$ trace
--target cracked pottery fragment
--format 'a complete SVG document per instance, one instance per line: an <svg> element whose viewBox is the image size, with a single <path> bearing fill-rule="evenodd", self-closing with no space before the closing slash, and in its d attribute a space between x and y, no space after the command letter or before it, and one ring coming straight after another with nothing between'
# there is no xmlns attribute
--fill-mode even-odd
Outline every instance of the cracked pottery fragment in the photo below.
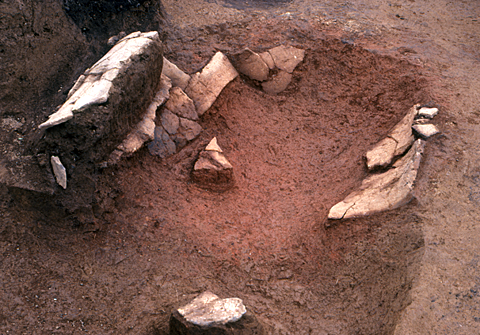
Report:
<svg viewBox="0 0 480 335"><path fill-rule="evenodd" d="M377 145L366 153L366 161L368 170L373 170L379 168L383 168L391 164L391 163L395 157L403 154L411 145L414 141L414 137L411 129L415 117L417 113L417 109L419 105L416 105L411 108L407 114L390 132L385 139L381 140Z"/></svg>
<svg viewBox="0 0 480 335"><path fill-rule="evenodd" d="M342 201L331 208L328 215L328 219L345 219L365 216L380 212L397 208L409 202L412 198L412 191L421 159L425 142L419 138L414 143L408 152L403 157L393 164L393 168L379 174L372 174L363 180L359 190L355 191L350 194Z"/></svg>
<svg viewBox="0 0 480 335"><path fill-rule="evenodd" d="M246 309L241 299L237 298L231 298L221 299L213 293L206 291L193 300L192 302L178 309L178 312L190 323L201 326L209 326L216 323L220 324L224 324L237 321L246 313Z"/></svg>
<svg viewBox="0 0 480 335"><path fill-rule="evenodd" d="M55 156L51 156L51 160L52 170L53 170L56 181L63 189L67 189L67 177L66 170L61 161L59 157Z"/></svg>
<svg viewBox="0 0 480 335"><path fill-rule="evenodd" d="M212 105L225 86L237 77L238 73L225 55L221 52L217 52L207 65L199 72L191 76L191 79L185 91L185 92L194 102L199 116L203 115Z"/></svg>

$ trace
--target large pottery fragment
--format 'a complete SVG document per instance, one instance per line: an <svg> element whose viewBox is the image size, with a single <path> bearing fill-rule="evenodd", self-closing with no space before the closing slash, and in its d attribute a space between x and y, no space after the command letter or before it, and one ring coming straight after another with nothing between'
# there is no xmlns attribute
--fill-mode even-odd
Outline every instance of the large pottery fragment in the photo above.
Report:
<svg viewBox="0 0 480 335"><path fill-rule="evenodd" d="M414 143L408 152L403 157L393 164L393 168L379 174L375 174L371 175L364 180L359 190L348 195L344 200L332 207L328 215L328 219L343 219L359 217L397 208L409 202L412 198L412 192L417 173L420 163L424 145L424 140L418 139Z"/></svg>
<svg viewBox="0 0 480 335"><path fill-rule="evenodd" d="M216 191L224 191L232 187L234 183L233 167L224 155L222 150L219 146L216 138L213 138L204 150L200 152L199 157L194 166L192 173L192 179L202 187L208 189Z"/></svg>
<svg viewBox="0 0 480 335"><path fill-rule="evenodd" d="M153 100L148 107L142 119L132 130L117 148L111 153L107 162L102 165L115 165L123 157L128 157L138 150L148 141L154 140L156 112L157 108L165 102L169 97L169 91L171 87L171 83L170 79L162 74L161 79L160 87Z"/></svg>
<svg viewBox="0 0 480 335"><path fill-rule="evenodd" d="M183 91L180 87L172 87L170 93L170 97L165 105L170 111L181 117L187 118L191 120L198 120L198 115L193 102Z"/></svg>
<svg viewBox="0 0 480 335"><path fill-rule="evenodd" d="M235 66L238 71L252 79L259 81L266 81L268 78L270 70L268 66L264 61L259 55L248 48L245 48L243 51L233 56Z"/></svg>
<svg viewBox="0 0 480 335"><path fill-rule="evenodd" d="M277 75L273 76L271 80L266 82L262 83L262 87L263 89L266 93L274 95L279 93L283 91L287 88L290 83L292 79L292 75L290 73L280 70Z"/></svg>
<svg viewBox="0 0 480 335"><path fill-rule="evenodd" d="M181 88L183 91L186 88L190 79L190 76L181 70L174 64L165 58L163 60L163 69L162 73L168 77L171 81L173 86Z"/></svg>
<svg viewBox="0 0 480 335"><path fill-rule="evenodd" d="M69 161L68 155L73 152L78 156L97 163L108 156L144 116L147 108L154 98L159 88L163 62L162 45L157 32L141 33L137 32L129 35L121 40L101 59L80 77L70 92L67 100L56 113L52 114L47 121L39 125L39 129L47 130L45 140L51 148L64 154ZM150 131L151 125L146 126Z"/></svg>
<svg viewBox="0 0 480 335"><path fill-rule="evenodd" d="M276 47L269 50L270 55L271 55L276 66L278 68L291 74L298 64L304 60L305 50L300 49L293 47L287 47L282 45L277 47Z"/></svg>
<svg viewBox="0 0 480 335"><path fill-rule="evenodd" d="M192 75L191 79L185 91L185 92L194 102L197 109L197 112L200 116L208 110L226 85L238 76L238 73L225 55L221 52L217 52L208 64L203 68L201 72Z"/></svg>
<svg viewBox="0 0 480 335"><path fill-rule="evenodd" d="M412 126L414 119L417 114L417 109L420 105L416 105L411 108L407 114L390 132L385 139L381 141L373 148L366 153L367 167L370 170L379 168L383 168L391 164L395 157L399 156L406 152L409 147L411 146L414 141L414 137L412 131Z"/></svg>
<svg viewBox="0 0 480 335"><path fill-rule="evenodd" d="M262 326L253 314L248 312L241 299L237 298L231 298L221 299L213 293L207 291L201 294L188 304L174 311L170 319L170 335L203 335L212 334L225 335L229 334L234 335L253 335L251 334L263 335L264 331Z"/></svg>

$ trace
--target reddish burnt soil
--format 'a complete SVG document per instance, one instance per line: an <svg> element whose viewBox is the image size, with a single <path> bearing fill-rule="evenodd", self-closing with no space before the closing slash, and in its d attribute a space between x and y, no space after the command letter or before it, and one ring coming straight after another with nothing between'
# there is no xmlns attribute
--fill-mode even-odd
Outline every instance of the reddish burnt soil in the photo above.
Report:
<svg viewBox="0 0 480 335"><path fill-rule="evenodd" d="M152 156L144 149L117 167L104 170L97 189L96 222L88 226L79 213L65 219L65 211L55 208L55 199L45 198L42 204L29 193L11 189L9 195L14 201L4 205L2 235L4 306L0 315L0 328L34 334L51 333L166 334L169 312L208 288L222 297L239 296L272 334L386 334L392 332L401 310L405 307L423 242L414 203L402 209L364 219L350 220L326 229L328 209L358 185L366 174L362 156L366 150L383 137L414 103L429 103L431 99L424 69L391 56L383 56L333 38L322 38L296 28L296 46L307 49L304 62L299 65L287 90L277 96L266 95L244 78L238 78L226 87L212 108L203 116L202 125L205 130L200 137L180 152L164 161ZM214 52L212 46L219 38L227 54L245 46L261 52L266 47L258 37L268 38L267 34L244 35L242 28L230 29L228 34L244 36L235 42L216 32L226 27L211 27L210 37L191 44L181 43L182 36L173 34L166 42L168 57L189 72L201 67ZM200 189L191 181L190 173L198 153L215 136L234 169L236 185L223 194ZM287 32L277 25L280 35L271 35L271 44L278 43Z"/></svg>

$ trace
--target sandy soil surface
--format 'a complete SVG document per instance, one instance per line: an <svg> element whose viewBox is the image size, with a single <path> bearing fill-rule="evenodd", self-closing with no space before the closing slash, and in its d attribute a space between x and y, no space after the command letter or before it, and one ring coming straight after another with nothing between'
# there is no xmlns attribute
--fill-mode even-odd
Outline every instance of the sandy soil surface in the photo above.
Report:
<svg viewBox="0 0 480 335"><path fill-rule="evenodd" d="M229 55L247 46L259 52L282 43L306 49L305 61L294 71L292 84L278 96L265 95L252 82L240 77L228 85L210 111L201 120L205 130L199 138L170 159L160 160L143 151L101 174L93 213L69 212L57 205L55 197L42 197L17 189L1 189L0 229L1 281L0 333L11 334L167 334L169 313L208 288L222 297L240 297L272 334L476 334L480 320L480 291L478 207L480 203L479 127L480 55L479 18L480 6L477 1L348 1L180 1L167 0L163 2L169 26L164 35L166 56L189 74L199 70L218 49ZM415 102L440 107L440 114L434 121L443 133L428 141L416 188L416 199L404 208L366 218L327 223L327 210L357 186L366 173L362 155L392 127ZM197 188L189 176L196 157L214 135L235 169L236 187L222 194Z"/></svg>

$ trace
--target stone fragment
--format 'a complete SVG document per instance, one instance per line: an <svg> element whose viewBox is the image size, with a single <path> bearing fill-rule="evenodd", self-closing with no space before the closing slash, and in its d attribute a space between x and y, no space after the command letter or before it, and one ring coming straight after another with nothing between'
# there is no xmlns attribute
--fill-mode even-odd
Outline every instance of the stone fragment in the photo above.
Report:
<svg viewBox="0 0 480 335"><path fill-rule="evenodd" d="M267 65L259 55L248 48L246 48L241 52L233 56L233 62L237 70L250 78L254 80L261 81L267 81L269 74L269 68Z"/></svg>
<svg viewBox="0 0 480 335"><path fill-rule="evenodd" d="M164 109L164 110L161 115L161 122L163 127L170 135L174 135L177 133L180 123L179 117L177 116L167 109Z"/></svg>
<svg viewBox="0 0 480 335"><path fill-rule="evenodd" d="M260 53L259 55L269 68L271 70L275 68L275 63L270 53L268 51L266 52Z"/></svg>
<svg viewBox="0 0 480 335"><path fill-rule="evenodd" d="M192 173L192 179L200 185L205 188L217 191L224 191L232 187L234 183L233 167L223 154L222 149L218 146L216 138L213 138L204 151L200 152L199 157L194 166Z"/></svg>
<svg viewBox="0 0 480 335"><path fill-rule="evenodd" d="M223 153L222 149L219 146L217 142L217 138L215 136L209 143L205 149L205 151L214 151L218 152Z"/></svg>
<svg viewBox="0 0 480 335"><path fill-rule="evenodd" d="M437 134L440 132L436 126L432 124L417 124L412 127L415 132L421 137L425 139Z"/></svg>
<svg viewBox="0 0 480 335"><path fill-rule="evenodd" d="M208 64L203 69L200 73L195 73L192 77L185 91L186 94L193 100L197 110L198 115L203 115L211 106L226 85L238 76L238 73L225 55L221 52L217 52Z"/></svg>
<svg viewBox="0 0 480 335"><path fill-rule="evenodd" d="M438 109L436 108L431 108L423 107L418 110L418 116L421 117L429 119L431 119L437 115L438 113Z"/></svg>
<svg viewBox="0 0 480 335"><path fill-rule="evenodd" d="M51 162L53 171L57 182L62 188L66 189L67 187L67 176L65 167L64 167L59 158L59 157L55 156L51 156Z"/></svg>
<svg viewBox="0 0 480 335"><path fill-rule="evenodd" d="M410 147L414 140L414 137L411 129L417 110L418 105L416 105L411 108L407 114L390 132L387 136L387 138L382 140L366 153L367 163L367 168L371 170L379 168L383 168L391 164L391 163L395 157L401 155ZM395 147L393 149L393 144L392 139L395 143Z"/></svg>
<svg viewBox="0 0 480 335"><path fill-rule="evenodd" d="M190 76L179 69L176 65L172 63L164 57L163 62L163 71L162 73L168 77L172 81L172 85L181 88L183 91L186 88L190 79Z"/></svg>
<svg viewBox="0 0 480 335"><path fill-rule="evenodd" d="M176 114L181 117L183 117L192 120L198 120L198 115L194 104L192 100L185 94L181 88L177 87L173 87L170 91L170 97L165 105L170 111Z"/></svg>
<svg viewBox="0 0 480 335"><path fill-rule="evenodd" d="M266 82L262 83L262 87L263 89L266 93L274 95L279 93L285 90L291 82L292 76L291 74L285 71L279 71L279 73L275 76L273 76L271 80Z"/></svg>
<svg viewBox="0 0 480 335"><path fill-rule="evenodd" d="M221 299L213 293L206 291L200 295L187 305L177 310L187 321L200 326L208 326L214 323L225 324L229 322L236 322L246 313L246 309L241 299L237 298L233 298Z"/></svg>
<svg viewBox="0 0 480 335"><path fill-rule="evenodd" d="M187 141L190 141L196 138L201 133L202 129L202 127L196 122L183 118L179 117L180 122L180 126L179 133L180 133L185 137Z"/></svg>
<svg viewBox="0 0 480 335"><path fill-rule="evenodd" d="M276 67L289 73L292 73L298 64L304 60L305 50L300 49L293 47L287 47L282 45L269 50L272 57L276 66Z"/></svg>
<svg viewBox="0 0 480 335"><path fill-rule="evenodd" d="M380 174L373 174L366 178L362 183L359 190L351 193L342 201L331 208L328 215L328 219L343 219L359 217L397 208L409 202L412 198L412 192L424 147L424 141L419 139L415 141L411 148L404 157L395 162L392 169Z"/></svg>
<svg viewBox="0 0 480 335"><path fill-rule="evenodd" d="M48 146L55 147L70 160L74 160L71 153L75 150L75 155L80 156L86 161L96 164L105 160L122 141L128 138L132 139L131 131L139 132L140 137L132 140L133 145L125 145L124 148L136 149L138 140L143 137L151 138L151 121L144 121L145 113L155 98L160 86L163 57L162 45L157 32L143 33L137 32L129 35L121 40L103 57L82 75L72 89L67 100L58 111L50 116L48 120L39 126L40 129L47 129L45 140ZM139 129L132 129L132 125L139 125ZM50 127L63 123L62 127ZM64 123L72 118L72 122Z"/></svg>
<svg viewBox="0 0 480 335"><path fill-rule="evenodd" d="M150 154L158 156L161 158L165 158L175 153L176 153L176 148L175 144L169 136L167 132L160 126L155 128L155 136L153 141L148 144L148 147Z"/></svg>

